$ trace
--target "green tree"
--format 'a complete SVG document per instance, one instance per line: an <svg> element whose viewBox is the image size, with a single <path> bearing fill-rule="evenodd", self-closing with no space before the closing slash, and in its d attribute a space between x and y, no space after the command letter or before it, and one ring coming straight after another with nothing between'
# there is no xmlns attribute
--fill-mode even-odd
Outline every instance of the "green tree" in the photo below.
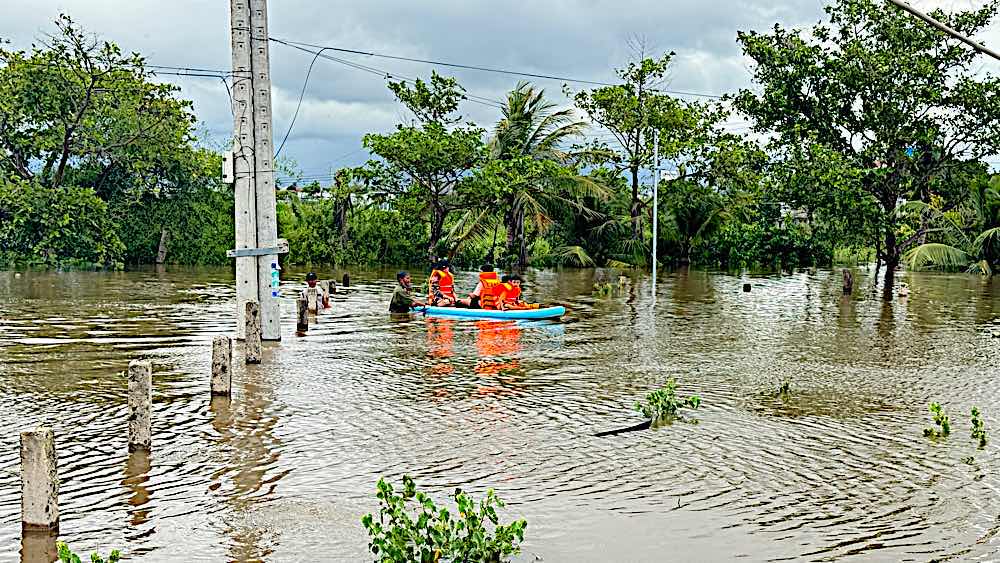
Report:
<svg viewBox="0 0 1000 563"><path fill-rule="evenodd" d="M423 201L429 217L430 231L427 250L428 257L436 255L437 247L445 232L445 225L449 215L461 205L460 193L472 170L481 163L485 155L483 137L484 131L472 125L455 125L461 118L453 114L464 97L463 91L456 81L433 73L430 84L418 79L411 85L404 82L390 83L389 87L400 101L410 109L417 121L410 125L398 125L396 131L389 134L367 134L362 143L372 153L382 159L371 161L356 173L369 185L380 191L413 197Z"/></svg>
<svg viewBox="0 0 1000 563"><path fill-rule="evenodd" d="M1000 147L1000 81L990 75L981 76L973 50L897 8L872 0L839 0L825 8L830 23L818 24L807 31L776 26L771 33L740 32L738 38L745 54L754 61L753 80L763 88L759 95L745 89L736 98L736 107L754 119L759 132L774 131L778 146L791 147L819 144L842 155L844 174L855 176L863 192L877 204L881 248L879 257L887 266L885 290L891 296L894 272L905 251L924 237L930 226L918 225L912 234L903 237L897 206L900 201L913 196L928 204L932 182L966 163L997 152ZM997 12L997 1L990 0L982 9L949 14L937 10L932 14L965 35L973 35L987 26Z"/></svg>
<svg viewBox="0 0 1000 563"><path fill-rule="evenodd" d="M100 194L106 181L116 172L126 170L132 177L146 177L145 187L155 185L158 168L173 159L177 151L186 149L191 139L191 126L194 121L190 102L175 99L176 86L149 82L152 75L139 53L124 54L115 43L101 41L88 35L65 14L56 19L57 33L29 52L0 49L0 157L0 173L54 188L69 185L91 184Z"/></svg>
<svg viewBox="0 0 1000 563"><path fill-rule="evenodd" d="M629 224L632 241L641 241L643 210L649 203L641 192L640 171L652 165L654 132L660 134L661 155L674 155L684 143L685 133L691 116L685 103L656 89L665 79L673 54L669 53L658 59L646 58L631 62L624 68L615 70L622 83L579 92L573 96L577 107L594 122L608 130L613 137L616 149L608 154L609 165L620 172L627 172L629 179Z"/></svg>

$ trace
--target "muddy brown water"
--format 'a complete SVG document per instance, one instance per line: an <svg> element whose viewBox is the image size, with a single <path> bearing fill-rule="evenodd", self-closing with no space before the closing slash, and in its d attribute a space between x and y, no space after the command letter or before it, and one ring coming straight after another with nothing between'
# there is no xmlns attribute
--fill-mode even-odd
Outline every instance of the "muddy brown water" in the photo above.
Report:
<svg viewBox="0 0 1000 563"><path fill-rule="evenodd" d="M61 479L61 537L79 552L119 548L133 561L370 561L360 516L375 509L374 482L383 475L398 483L405 472L438 497L460 486L479 495L491 486L509 503L503 514L529 520L522 561L807 560L987 560L1000 555L1000 391L999 382L1000 282L963 275L901 275L913 290L909 298L888 303L869 295L867 273L859 270L855 297L842 298L839 271L751 277L690 271L663 274L654 305L647 277L631 277L623 290L605 299L591 297L595 271L532 271L526 293L534 300L563 302L570 310L563 322L504 322L390 317L385 312L393 280L389 271L353 271L351 292L335 296L333 310L318 317L305 337L294 336L294 293L303 272L287 272L283 294L283 341L265 346L263 365L242 367L239 345L232 401L208 398L211 338L233 330L234 290L229 270L179 270L114 273L0 273L0 562L44 559L45 543L20 540L18 430L45 423L56 429ZM634 401L674 377L681 393L703 397L694 423L599 438L595 433L640 423ZM153 452L149 457L126 453L126 368L132 358L154 362ZM922 437L931 400L945 404L954 432L940 443ZM995 442L978 451L969 435L968 411L978 405ZM788 378L793 392L783 399L775 391Z"/></svg>

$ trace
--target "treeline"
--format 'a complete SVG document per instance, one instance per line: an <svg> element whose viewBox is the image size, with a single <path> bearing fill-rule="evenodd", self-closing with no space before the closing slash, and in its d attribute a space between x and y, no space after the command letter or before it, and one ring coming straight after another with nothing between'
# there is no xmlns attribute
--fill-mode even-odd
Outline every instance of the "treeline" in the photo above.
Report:
<svg viewBox="0 0 1000 563"><path fill-rule="evenodd" d="M291 262L391 264L421 263L436 255L469 265L489 260L508 266L551 265L646 267L650 260L653 218L651 169L657 152L661 171L657 261L718 267L819 265L831 263L836 250L872 249L889 276L900 265L991 272L1000 255L1000 195L986 159L1000 150L1000 80L981 72L972 50L900 10L873 0L840 0L826 8L828 21L806 30L781 28L738 33L738 43L751 62L753 88L710 101L687 101L662 90L674 55L638 59L617 70L617 84L569 92L573 107L558 107L538 86L520 82L507 94L496 122L482 127L460 117L465 91L455 79L434 74L426 81L390 83L388 87L412 117L391 132L366 134L362 143L373 157L363 166L339 170L332 183L279 191L279 234L291 242ZM64 18L56 44L30 53L0 52L0 118L4 122L0 150L0 253L39 260L74 258L100 262L152 261L163 230L172 232L167 260L194 263L225 262L223 250L232 243L232 197L228 187L217 184L217 156L193 147L190 107L170 87L151 84L139 56L122 56L113 45L91 43ZM975 11L933 14L966 35L985 29L998 13L996 0ZM87 95L95 83L101 95Z"/></svg>
<svg viewBox="0 0 1000 563"><path fill-rule="evenodd" d="M233 190L220 182L221 155L196 145L191 103L178 98L178 87L155 83L142 57L86 34L65 15L56 20L57 33L29 51L0 50L0 264L16 265L121 267L126 263L150 263L155 260L161 239L168 243L170 262L194 264L227 264L225 250L233 247Z"/></svg>

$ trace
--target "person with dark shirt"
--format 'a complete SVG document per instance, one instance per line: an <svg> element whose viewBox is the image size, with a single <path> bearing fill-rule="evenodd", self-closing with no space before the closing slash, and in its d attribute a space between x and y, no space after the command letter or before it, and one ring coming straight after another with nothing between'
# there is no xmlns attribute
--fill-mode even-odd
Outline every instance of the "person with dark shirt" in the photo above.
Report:
<svg viewBox="0 0 1000 563"><path fill-rule="evenodd" d="M425 305L425 303L415 298L412 293L411 277L409 273L405 271L400 271L396 276L398 284L393 292L389 307L390 313L408 313L412 308Z"/></svg>

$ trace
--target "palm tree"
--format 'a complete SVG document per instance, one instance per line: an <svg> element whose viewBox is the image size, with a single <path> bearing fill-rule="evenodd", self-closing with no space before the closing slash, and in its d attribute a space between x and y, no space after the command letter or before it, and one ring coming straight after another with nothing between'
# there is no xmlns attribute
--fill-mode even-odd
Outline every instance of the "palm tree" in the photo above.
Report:
<svg viewBox="0 0 1000 563"><path fill-rule="evenodd" d="M508 95L502 111L502 118L496 125L489 146L490 158L496 161L514 161L518 159L545 161L565 166L571 163L572 155L563 149L567 141L582 134L588 124L577 119L571 109L558 110L556 104L545 98L543 89L536 89L527 82L521 81ZM526 262L525 222L529 219L539 234L552 223L549 212L555 205L569 205L585 213L594 214L578 202L578 196L605 197L606 190L591 179L573 173L556 175L549 174L527 175L508 185L506 195L498 204L503 216L508 251L517 255L517 262L522 268ZM580 248L561 248L556 252L582 264L590 260Z"/></svg>
<svg viewBox="0 0 1000 563"><path fill-rule="evenodd" d="M988 276L993 275L1000 253L1000 178L994 177L989 184L983 184L973 189L971 203L976 215L976 223L987 228L973 239L968 235L952 214L943 213L930 205L920 202L910 202L903 208L917 211L945 225L937 230L950 232L958 242L954 245L934 242L922 244L908 251L903 257L909 268L914 270L929 269L957 270L964 269L969 272Z"/></svg>

